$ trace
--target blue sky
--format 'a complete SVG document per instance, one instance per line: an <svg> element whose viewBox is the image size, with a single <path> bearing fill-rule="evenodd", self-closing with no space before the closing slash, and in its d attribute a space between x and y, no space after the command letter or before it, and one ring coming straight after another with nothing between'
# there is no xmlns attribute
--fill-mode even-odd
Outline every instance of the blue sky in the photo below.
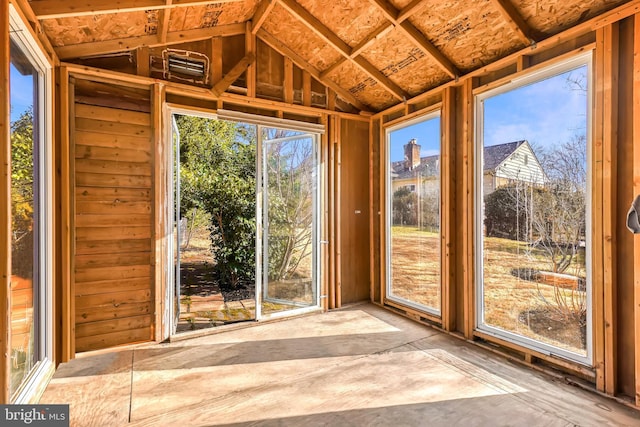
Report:
<svg viewBox="0 0 640 427"><path fill-rule="evenodd" d="M20 74L16 68L11 63L10 70L10 79L11 111L11 122L17 120L23 112L33 105L33 76L29 75L24 76Z"/></svg>
<svg viewBox="0 0 640 427"><path fill-rule="evenodd" d="M586 122L587 100L586 93L567 81L568 79L586 80L586 65L577 69L485 99L484 104L484 145L488 146L520 140L528 140L533 146L556 147L569 140L575 135L584 135L586 131ZM438 117L396 130L390 134L391 153L391 161L404 160L403 146L412 138L416 138L421 150L422 157L439 153L440 141L439 131L440 121Z"/></svg>

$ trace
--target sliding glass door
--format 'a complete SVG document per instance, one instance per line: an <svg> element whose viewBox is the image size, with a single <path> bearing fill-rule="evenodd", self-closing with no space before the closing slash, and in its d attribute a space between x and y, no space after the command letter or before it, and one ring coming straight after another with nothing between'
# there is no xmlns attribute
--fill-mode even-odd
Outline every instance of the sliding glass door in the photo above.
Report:
<svg viewBox="0 0 640 427"><path fill-rule="evenodd" d="M316 168L316 139L314 135L280 129L262 128L263 200L263 231L262 235L264 252L263 265L261 310L263 315L295 309L314 306L318 304L316 268L317 261L316 250L317 233L316 216L317 197Z"/></svg>

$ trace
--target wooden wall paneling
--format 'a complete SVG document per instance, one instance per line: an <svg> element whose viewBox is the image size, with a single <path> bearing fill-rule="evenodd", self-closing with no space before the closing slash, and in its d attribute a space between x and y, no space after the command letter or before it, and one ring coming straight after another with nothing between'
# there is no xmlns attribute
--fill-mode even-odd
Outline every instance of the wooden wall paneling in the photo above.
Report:
<svg viewBox="0 0 640 427"><path fill-rule="evenodd" d="M618 128L618 89L619 23L617 22L609 26L604 27L604 74L605 78L603 120L603 234L604 313L605 337L605 391L613 396L617 390L617 366L615 353L617 334L617 290L615 250L617 242L616 233L616 187Z"/></svg>
<svg viewBox="0 0 640 427"><path fill-rule="evenodd" d="M153 281L153 299L155 303L155 318L150 320L152 323L150 340L162 341L166 339L164 323L171 320L165 314L166 303L165 298L166 283L165 266L169 258L166 253L166 240L165 231L167 227L165 215L168 190L166 186L167 181L166 177L167 151L171 150L172 140L164 141L163 113L164 95L163 84L157 83L152 86L151 107L151 117L153 136L152 143L154 154L151 171L153 176L153 182L151 186L153 190L153 222L154 226L153 235L153 249L152 262L154 266ZM164 148L168 146L168 150Z"/></svg>
<svg viewBox="0 0 640 427"><path fill-rule="evenodd" d="M311 106L312 100L312 85L311 74L307 71L302 69L302 77L303 81L302 86L302 102L304 106Z"/></svg>
<svg viewBox="0 0 640 427"><path fill-rule="evenodd" d="M633 168L633 197L640 195L640 13L635 15L634 20L633 63L633 124L633 150L632 154ZM634 328L634 341L635 391L635 404L640 407L640 234L633 235L633 272L634 314L633 318Z"/></svg>
<svg viewBox="0 0 640 427"><path fill-rule="evenodd" d="M368 234L369 230L369 157L368 153L369 137L369 124L365 122L341 119L339 146L340 162L340 218L341 224L340 231L341 251L341 300L343 304L366 300L370 297L369 274L369 244Z"/></svg>
<svg viewBox="0 0 640 427"><path fill-rule="evenodd" d="M10 395L10 355L11 295L10 288L11 266L11 205L7 202L11 196L10 167L11 156L10 147L10 87L9 83L10 65L10 41L9 4L8 0L0 0L0 154L0 200L5 201L0 209L0 347L0 403L9 403Z"/></svg>
<svg viewBox="0 0 640 427"><path fill-rule="evenodd" d="M592 313L594 366L596 370L596 387L601 391L605 391L605 372L604 291L604 251L602 239L604 234L603 223L603 166L605 83L604 65L606 60L605 53L605 39L604 28L596 31L596 52L594 64L595 80L595 99L593 123L594 123L594 134L592 146L592 239L593 243L592 254L593 265L592 282Z"/></svg>
<svg viewBox="0 0 640 427"><path fill-rule="evenodd" d="M449 87L444 90L442 95L441 136L442 146L441 153L441 194L440 198L441 236L441 287L442 291L441 304L442 328L448 331L455 331L456 307L455 266L453 256L455 252L455 165L455 138L456 134L455 111L456 94L454 88Z"/></svg>
<svg viewBox="0 0 640 427"><path fill-rule="evenodd" d="M73 211L73 255L71 260L74 276L72 281L75 306L72 311L75 324L75 351L87 351L115 345L160 338L162 321L163 248L162 231L162 206L157 206L163 198L162 162L162 89L159 84L154 84L148 112L126 110L118 106L117 81L112 94L81 98L83 102L100 103L99 96L109 96L112 100L109 107L79 103L70 104L72 160L69 174L73 179L71 191Z"/></svg>
<svg viewBox="0 0 640 427"><path fill-rule="evenodd" d="M463 83L462 92L462 117L461 154L461 192L458 228L461 234L460 256L462 257L462 276L459 284L463 294L463 301L464 323L461 329L468 340L472 338L475 325L476 309L475 293L476 280L481 280L475 277L475 257L476 253L475 242L475 219L479 212L479 208L475 206L474 200L475 196L475 138L474 99L473 90L477 79L468 79ZM478 252L482 248L477 248Z"/></svg>

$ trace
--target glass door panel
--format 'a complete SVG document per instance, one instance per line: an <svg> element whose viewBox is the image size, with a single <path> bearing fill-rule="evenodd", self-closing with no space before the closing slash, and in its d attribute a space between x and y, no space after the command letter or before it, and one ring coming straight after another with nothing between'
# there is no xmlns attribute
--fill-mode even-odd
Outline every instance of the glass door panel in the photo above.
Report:
<svg viewBox="0 0 640 427"><path fill-rule="evenodd" d="M316 172L316 147L315 136L298 132L275 129L263 129L262 153L263 179L263 249L264 253L263 270L261 312L264 315L318 305L316 266L316 214L317 195Z"/></svg>

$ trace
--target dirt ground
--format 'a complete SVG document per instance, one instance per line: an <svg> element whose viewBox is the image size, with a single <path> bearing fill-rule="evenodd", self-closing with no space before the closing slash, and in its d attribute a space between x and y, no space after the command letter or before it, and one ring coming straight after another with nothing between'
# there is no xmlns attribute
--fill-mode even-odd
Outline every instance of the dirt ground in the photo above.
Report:
<svg viewBox="0 0 640 427"><path fill-rule="evenodd" d="M580 323L580 315L570 316L572 306L584 305L585 293L578 290L564 289L516 277L511 270L521 268L548 269L549 265L541 254L530 251L525 243L495 238L486 238L484 256L484 318L486 324L580 354L586 355L584 319ZM392 291L393 295L436 309L440 309L440 257L438 235L407 227L394 227L392 231Z"/></svg>

